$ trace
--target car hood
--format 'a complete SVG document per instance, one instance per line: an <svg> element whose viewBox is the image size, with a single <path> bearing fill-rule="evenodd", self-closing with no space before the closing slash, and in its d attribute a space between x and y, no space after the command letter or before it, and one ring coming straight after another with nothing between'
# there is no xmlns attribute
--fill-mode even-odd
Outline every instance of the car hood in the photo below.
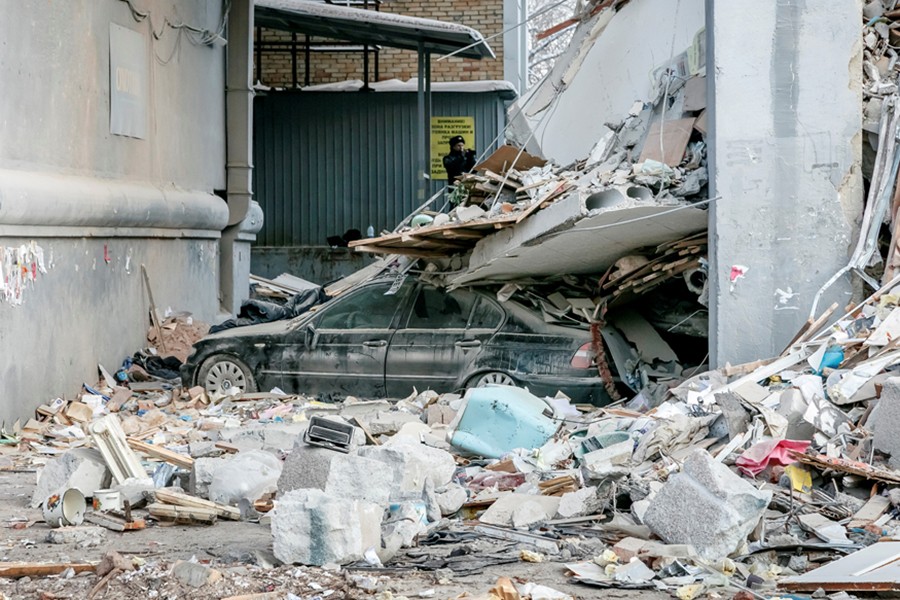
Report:
<svg viewBox="0 0 900 600"><path fill-rule="evenodd" d="M210 341L236 338L259 337L264 337L284 334L289 330L290 320L281 320L270 322L231 328L207 335L201 341Z"/></svg>

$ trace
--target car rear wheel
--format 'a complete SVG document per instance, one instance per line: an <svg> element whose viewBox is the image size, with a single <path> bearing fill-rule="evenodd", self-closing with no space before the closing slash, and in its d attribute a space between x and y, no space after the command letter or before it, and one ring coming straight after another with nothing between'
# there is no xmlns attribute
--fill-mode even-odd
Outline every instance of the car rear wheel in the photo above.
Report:
<svg viewBox="0 0 900 600"><path fill-rule="evenodd" d="M471 379L466 387L472 388L475 387L483 387L489 385L502 385L515 386L516 384L515 380L505 373L499 372L488 372L476 376Z"/></svg>
<svg viewBox="0 0 900 600"><path fill-rule="evenodd" d="M221 396L230 394L234 388L238 388L245 393L252 393L257 391L256 382L249 367L242 360L231 356L219 355L208 358L202 365L198 375L198 384L204 387L208 394Z"/></svg>

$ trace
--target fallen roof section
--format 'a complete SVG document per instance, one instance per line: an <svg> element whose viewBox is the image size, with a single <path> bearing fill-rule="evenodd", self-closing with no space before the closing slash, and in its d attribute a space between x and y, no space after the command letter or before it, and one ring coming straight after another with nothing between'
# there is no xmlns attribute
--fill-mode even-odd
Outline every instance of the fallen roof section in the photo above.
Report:
<svg viewBox="0 0 900 600"><path fill-rule="evenodd" d="M563 273L580 274L603 271L621 257L642 247L656 245L702 231L707 227L707 210L686 205L669 206L648 202L636 202L627 207L618 207L595 214L584 213L584 200L576 193L549 206L514 228L499 232L479 242L472 253L467 271L454 279L451 284L457 285L486 280L502 281L519 278Z"/></svg>
<svg viewBox="0 0 900 600"><path fill-rule="evenodd" d="M434 20L362 9L337 6L304 0L255 0L255 25L278 30L298 32L359 43L379 45L442 54L456 52L458 57L475 59L494 58L495 54L479 31L463 25Z"/></svg>

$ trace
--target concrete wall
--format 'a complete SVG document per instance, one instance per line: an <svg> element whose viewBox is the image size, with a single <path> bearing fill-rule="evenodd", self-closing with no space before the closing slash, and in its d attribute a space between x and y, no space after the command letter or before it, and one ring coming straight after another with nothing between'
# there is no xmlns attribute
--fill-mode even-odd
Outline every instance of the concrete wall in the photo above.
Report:
<svg viewBox="0 0 900 600"><path fill-rule="evenodd" d="M825 11L819 3L802 0L778 0L760 3L716 2L712 8L712 29L714 108L711 182L720 198L713 203L711 216L715 291L711 296L711 356L717 364L744 362L778 354L807 318L816 290L847 262L861 210L861 3L857 0L834 0ZM835 301L842 307L850 301L850 280L845 279L820 301L820 311ZM742 267L746 274L732 281Z"/></svg>
<svg viewBox="0 0 900 600"><path fill-rule="evenodd" d="M579 27L566 53L558 59L548 76L511 109L510 114L517 115L512 127L514 141L562 165L585 158L606 129L604 123L621 123L635 101L652 101L652 72L685 51L705 25L704 0L642 0L628 3L615 14L605 10ZM519 115L518 106L525 106Z"/></svg>
<svg viewBox="0 0 900 600"><path fill-rule="evenodd" d="M218 238L228 219L227 206L212 191L225 188L224 46L194 44L198 36L164 26L165 20L217 31L222 20L221 0L167 0L137 5L150 16L133 15L127 3L117 0L24 0L0 4L0 200L0 255L15 253L18 245L34 243L43 250L46 272L37 272L16 306L0 294L0 422L29 417L34 407L58 395L74 395L82 382L95 383L97 362L111 369L146 343L147 301L139 265L146 264L159 309L190 310L200 319L212 320L219 310ZM145 139L110 133L110 24L137 32L141 65L147 77L126 81L125 88L138 91L146 104ZM163 34L158 41L151 36L152 29Z"/></svg>
<svg viewBox="0 0 900 600"><path fill-rule="evenodd" d="M453 22L475 28L486 37L503 31L504 0L456 0L452 2L443 2L436 0L384 0L380 8L382 12ZM496 59L476 60L453 57L437 62L438 56L432 56L432 81L445 81L504 80L504 51L505 35L487 41L496 54ZM311 85L363 78L363 52L320 51L311 53L310 80ZM384 47L379 54L379 80L398 79L405 81L417 77L417 54L413 51ZM271 87L291 87L293 80L293 66L290 52L265 52L262 57L262 69L254 74L254 78ZM299 46L297 64L297 85L304 85L305 73L305 61L303 49L304 36L298 34ZM291 42L291 33L262 29L261 40ZM375 63L373 54L370 61L370 76L374 81ZM527 60L527 56L521 56L522 61Z"/></svg>

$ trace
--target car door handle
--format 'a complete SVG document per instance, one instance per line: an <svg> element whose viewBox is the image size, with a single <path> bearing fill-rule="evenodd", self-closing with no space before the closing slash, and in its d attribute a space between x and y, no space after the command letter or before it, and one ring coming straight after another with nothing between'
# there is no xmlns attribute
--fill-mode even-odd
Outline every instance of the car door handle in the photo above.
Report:
<svg viewBox="0 0 900 600"><path fill-rule="evenodd" d="M476 348L481 346L481 341L477 340L466 340L464 341L459 341L455 342L455 345L460 348L466 349L467 348Z"/></svg>
<svg viewBox="0 0 900 600"><path fill-rule="evenodd" d="M383 347L387 345L387 340L371 340L363 342L363 346L373 348L379 347Z"/></svg>

